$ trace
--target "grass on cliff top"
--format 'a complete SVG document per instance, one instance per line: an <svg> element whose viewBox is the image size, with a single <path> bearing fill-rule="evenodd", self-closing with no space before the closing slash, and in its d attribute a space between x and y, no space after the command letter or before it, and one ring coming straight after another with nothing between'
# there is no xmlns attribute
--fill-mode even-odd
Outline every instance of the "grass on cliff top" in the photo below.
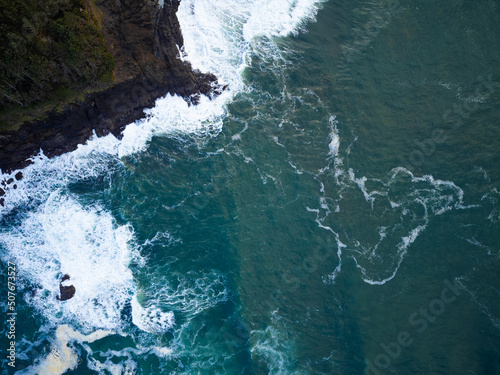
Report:
<svg viewBox="0 0 500 375"><path fill-rule="evenodd" d="M36 0L0 0L0 131L16 128L25 121L40 119L47 110L60 109L69 102L82 100L85 93L101 90L109 86L113 81L114 59L107 49L102 36L100 14L92 0L48 0L43 2Z"/></svg>

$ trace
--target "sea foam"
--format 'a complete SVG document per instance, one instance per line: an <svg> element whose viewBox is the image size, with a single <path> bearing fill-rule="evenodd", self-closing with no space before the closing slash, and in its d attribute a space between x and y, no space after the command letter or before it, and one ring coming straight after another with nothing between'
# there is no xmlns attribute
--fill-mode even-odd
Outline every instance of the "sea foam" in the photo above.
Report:
<svg viewBox="0 0 500 375"><path fill-rule="evenodd" d="M54 352L27 371L43 373L43 368L54 367L53 373L62 373L74 367L76 353L66 345L72 341L90 342L102 333L122 332L125 326L122 313L127 306L131 306L133 321L141 330L148 332L161 332L175 328L175 315L154 304L178 299L183 311L195 314L208 306L228 298L226 288L222 287L213 294L211 282L207 291L203 281L187 288L195 293L208 293L206 298L194 298L204 303L184 303L183 297L192 292L163 290L173 296L157 296L145 306L139 303L136 284L130 266L145 264L139 255L132 226L118 224L104 204L82 202L79 195L70 191L67 186L76 182L101 178L111 185L111 175L124 167L120 158L145 150L154 136L167 136L199 141L215 136L220 132L226 113L226 104L247 88L241 75L250 62L250 54L279 55L280 51L273 39L300 32L308 21L313 20L322 1L304 0L245 1L186 1L181 2L178 15L185 42L180 57L191 62L195 69L216 74L221 85L227 85L222 94L212 99L201 96L198 106L189 106L181 97L169 95L157 100L154 107L146 111L147 117L127 126L120 141L112 135L99 138L94 136L73 152L49 159L41 153L33 158L34 163L23 170L23 178L15 188L6 189L5 206L0 207L2 218L12 214L16 218L0 234L3 261L16 260L24 289L26 302L40 312L49 326L55 329ZM100 372L134 371L133 362L119 368L108 359L105 363L90 361L89 366ZM61 279L66 273L71 278L64 283L75 287L74 297L62 303L56 299ZM168 348L158 347L155 353L168 356L172 352ZM2 173L2 179L8 180L13 174Z"/></svg>

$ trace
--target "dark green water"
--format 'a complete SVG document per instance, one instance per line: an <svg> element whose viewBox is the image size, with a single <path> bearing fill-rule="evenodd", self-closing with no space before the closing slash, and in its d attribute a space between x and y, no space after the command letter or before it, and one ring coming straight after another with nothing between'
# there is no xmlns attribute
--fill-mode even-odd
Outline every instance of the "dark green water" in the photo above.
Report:
<svg viewBox="0 0 500 375"><path fill-rule="evenodd" d="M71 234L53 241L48 234L53 215L62 215L61 224L69 223L83 211L96 213L76 223L94 221L81 237L83 258L75 260L91 280L95 263L85 264L85 249L119 249L120 235L100 228L128 228L128 246L136 252L127 266L131 275L110 272L108 280L122 277L133 285L123 291L123 303L111 306L101 321L78 319L78 313L49 301L50 292L30 298L35 282L19 269L17 336L19 349L16 369L30 375L54 347L55 328L63 322L85 335L102 328L116 332L93 342L78 339L71 343L81 362L67 374L78 374L500 374L500 140L500 3L496 1L399 1L338 1L322 3L315 22L306 24L308 33L273 39L281 52L279 56L263 53L256 42L248 67L242 72L245 88L228 104L221 131L213 136L154 136L146 150L120 159L98 153L87 158L98 162L91 175L71 174L45 196L41 194L2 212L2 260L20 262L25 248L42 248L47 242L70 245ZM30 216L43 211L36 234L49 240L32 240ZM148 312L138 325L132 295ZM165 328L158 322L172 312L176 323ZM39 179L59 177L52 169L40 169ZM54 268L64 275L64 249ZM96 307L107 306L105 296L91 300ZM111 234L118 239L110 244L102 239ZM1 345L8 348L4 324ZM172 349L167 355L158 355L158 348ZM7 282L6 265L2 271L2 285ZM4 373L13 373L3 357Z"/></svg>

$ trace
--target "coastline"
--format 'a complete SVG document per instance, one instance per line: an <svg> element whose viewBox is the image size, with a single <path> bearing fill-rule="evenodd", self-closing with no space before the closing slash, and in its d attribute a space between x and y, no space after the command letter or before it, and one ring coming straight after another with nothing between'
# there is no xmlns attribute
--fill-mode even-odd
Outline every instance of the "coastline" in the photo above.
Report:
<svg viewBox="0 0 500 375"><path fill-rule="evenodd" d="M224 88L216 88L217 78L212 74L204 74L193 70L190 64L179 59L179 50L183 44L182 35L176 14L180 1L165 2L163 6L143 0L130 0L111 2L99 0L95 4L102 13L104 40L116 62L115 74L116 83L104 90L86 95L83 101L69 104L61 111L51 110L44 119L23 123L19 129L0 132L0 170L4 173L23 168L31 163L30 158L41 151L49 158L75 150L79 144L85 143L94 133L99 137L110 133L119 138L126 125L145 117L144 109L153 107L155 100L170 93L179 95L192 104L196 104L200 95L215 96Z"/></svg>

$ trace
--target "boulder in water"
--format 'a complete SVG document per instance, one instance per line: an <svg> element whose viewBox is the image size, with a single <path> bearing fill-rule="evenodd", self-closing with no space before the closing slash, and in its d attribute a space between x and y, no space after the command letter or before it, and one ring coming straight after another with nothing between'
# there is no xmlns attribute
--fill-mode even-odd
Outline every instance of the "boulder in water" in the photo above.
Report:
<svg viewBox="0 0 500 375"><path fill-rule="evenodd" d="M61 301L65 301L71 299L74 295L76 291L75 287L72 285L67 286L63 285L63 282L69 280L70 276L66 273L62 278L60 284L60 296L55 297Z"/></svg>

